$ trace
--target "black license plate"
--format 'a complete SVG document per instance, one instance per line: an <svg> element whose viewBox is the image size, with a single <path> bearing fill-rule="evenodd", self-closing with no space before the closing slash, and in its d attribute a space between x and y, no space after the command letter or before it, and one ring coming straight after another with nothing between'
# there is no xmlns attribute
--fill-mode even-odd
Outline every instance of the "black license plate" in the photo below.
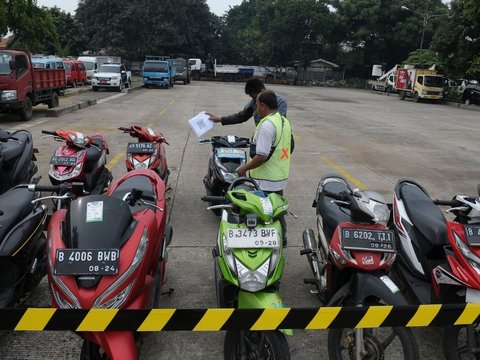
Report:
<svg viewBox="0 0 480 360"><path fill-rule="evenodd" d="M57 249L56 252L54 267L54 275L114 275L118 273L119 261L119 249Z"/></svg>
<svg viewBox="0 0 480 360"><path fill-rule="evenodd" d="M62 166L71 167L76 165L77 163L77 158L75 157L61 156L52 156L50 163L51 165Z"/></svg>
<svg viewBox="0 0 480 360"><path fill-rule="evenodd" d="M352 228L342 228L342 248L349 250L356 250L382 252L394 252L396 251L395 247L394 232L390 230L375 230Z"/></svg>
<svg viewBox="0 0 480 360"><path fill-rule="evenodd" d="M127 147L127 152L130 153L154 153L156 149L155 148L155 143L150 143L144 142L146 143L129 143Z"/></svg>
<svg viewBox="0 0 480 360"><path fill-rule="evenodd" d="M480 246L480 225L466 225L464 226L467 242L467 244L471 246Z"/></svg>

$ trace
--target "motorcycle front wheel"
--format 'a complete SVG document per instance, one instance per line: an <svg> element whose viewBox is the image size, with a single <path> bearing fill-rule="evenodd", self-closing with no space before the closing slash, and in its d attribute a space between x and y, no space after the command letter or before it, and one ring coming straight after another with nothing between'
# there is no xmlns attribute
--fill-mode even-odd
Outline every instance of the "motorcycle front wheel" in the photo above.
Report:
<svg viewBox="0 0 480 360"><path fill-rule="evenodd" d="M480 324L476 324L469 326L452 326L444 328L443 345L446 360L450 360L473 359L480 360Z"/></svg>
<svg viewBox="0 0 480 360"><path fill-rule="evenodd" d="M261 332L249 331L227 331L225 336L224 347L224 360L246 360L250 359L267 360L290 360L290 350L284 334L279 331L265 331Z"/></svg>
<svg viewBox="0 0 480 360"><path fill-rule="evenodd" d="M80 360L109 360L109 357L107 355L97 344L84 340L82 346L80 357Z"/></svg>

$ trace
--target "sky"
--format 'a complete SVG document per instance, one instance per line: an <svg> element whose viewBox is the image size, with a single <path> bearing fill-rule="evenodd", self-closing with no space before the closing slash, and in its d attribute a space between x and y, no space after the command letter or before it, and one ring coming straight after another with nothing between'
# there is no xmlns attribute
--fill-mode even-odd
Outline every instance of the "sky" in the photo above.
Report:
<svg viewBox="0 0 480 360"><path fill-rule="evenodd" d="M37 0L37 5L51 7L56 6L65 11L66 12L70 12L73 16L78 5L78 0ZM207 0L206 2L210 8L211 12L219 16L223 15L227 11L229 10L230 6L234 7L233 6L241 4L242 0Z"/></svg>

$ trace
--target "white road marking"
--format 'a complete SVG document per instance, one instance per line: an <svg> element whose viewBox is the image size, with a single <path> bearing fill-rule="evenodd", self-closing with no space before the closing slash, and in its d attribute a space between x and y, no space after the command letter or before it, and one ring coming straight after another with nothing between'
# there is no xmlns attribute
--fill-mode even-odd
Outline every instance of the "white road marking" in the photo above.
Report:
<svg viewBox="0 0 480 360"><path fill-rule="evenodd" d="M113 95L109 97L99 100L97 100L97 104L100 104L114 99L125 95L128 93L118 93L120 94Z"/></svg>

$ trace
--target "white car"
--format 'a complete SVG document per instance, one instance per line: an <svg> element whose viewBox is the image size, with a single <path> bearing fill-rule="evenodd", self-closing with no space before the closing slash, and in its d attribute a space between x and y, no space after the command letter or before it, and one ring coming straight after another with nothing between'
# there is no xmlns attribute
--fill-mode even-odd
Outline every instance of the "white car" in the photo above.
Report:
<svg viewBox="0 0 480 360"><path fill-rule="evenodd" d="M125 66L122 64L118 64L106 63L101 65L97 72L95 72L92 78L92 89L97 92L99 88L113 88L119 91L121 91L124 87L131 88L131 72L126 70Z"/></svg>

